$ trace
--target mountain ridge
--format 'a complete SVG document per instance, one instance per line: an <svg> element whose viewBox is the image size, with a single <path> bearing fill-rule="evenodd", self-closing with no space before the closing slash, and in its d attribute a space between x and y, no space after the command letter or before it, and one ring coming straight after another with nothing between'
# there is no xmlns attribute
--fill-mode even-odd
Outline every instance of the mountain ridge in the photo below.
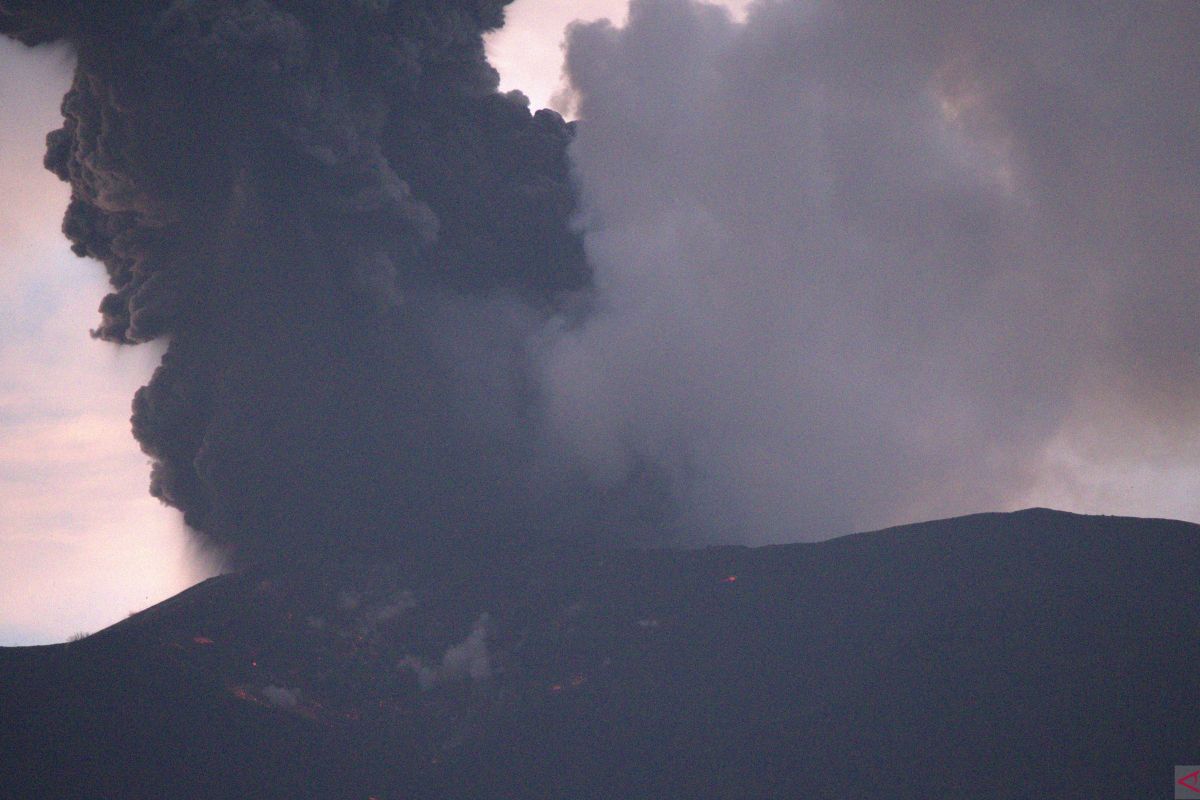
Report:
<svg viewBox="0 0 1200 800"><path fill-rule="evenodd" d="M883 785L896 798L982 793L998 797L1156 796L1165 792L1172 764L1193 763L1200 752L1200 724L1190 710L1200 693L1194 662L1200 655L1200 591L1187 566L1200 556L1200 525L1029 509L905 525L813 543L672 550L509 552L475 564L351 564L257 569L216 577L77 643L0 650L0 700L7 710L0 796L440 798L663 797L763 798L871 796Z"/></svg>

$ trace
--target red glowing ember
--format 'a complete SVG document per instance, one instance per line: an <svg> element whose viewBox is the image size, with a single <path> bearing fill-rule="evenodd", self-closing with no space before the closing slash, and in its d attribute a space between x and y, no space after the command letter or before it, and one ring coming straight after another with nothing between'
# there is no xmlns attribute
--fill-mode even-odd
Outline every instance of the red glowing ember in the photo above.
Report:
<svg viewBox="0 0 1200 800"><path fill-rule="evenodd" d="M556 693L561 692L564 688L562 684L556 684L549 686L549 691Z"/></svg>
<svg viewBox="0 0 1200 800"><path fill-rule="evenodd" d="M735 583L738 579L738 575L730 575L720 580L721 583Z"/></svg>
<svg viewBox="0 0 1200 800"><path fill-rule="evenodd" d="M196 644L201 645L210 645L214 644L213 640L205 636L195 636L192 641Z"/></svg>
<svg viewBox="0 0 1200 800"><path fill-rule="evenodd" d="M230 694L237 699L246 702L258 705L262 705L262 701L254 694L244 687L239 686L229 687Z"/></svg>

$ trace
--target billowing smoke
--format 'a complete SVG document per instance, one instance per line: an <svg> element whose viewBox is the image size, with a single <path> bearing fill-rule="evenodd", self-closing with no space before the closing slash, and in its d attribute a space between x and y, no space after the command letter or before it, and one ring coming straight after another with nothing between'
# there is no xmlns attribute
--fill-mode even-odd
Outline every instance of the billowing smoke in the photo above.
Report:
<svg viewBox="0 0 1200 800"><path fill-rule="evenodd" d="M183 511L189 526L242 561L333 545L365 548L516 532L526 535L570 526L533 465L544 462L525 342L589 277L580 241L567 224L574 207L565 155L572 129L554 112L531 113L522 95L497 93L498 76L485 60L481 35L502 24L504 0L310 1L297 0L184 0L94 4L48 0L0 1L0 31L29 44L65 38L76 49L79 67L64 104L65 125L49 135L46 165L73 188L64 228L77 253L103 261L112 283L95 336L115 342L169 341L162 365L134 400L133 433L153 462L151 493Z"/></svg>
<svg viewBox="0 0 1200 800"><path fill-rule="evenodd" d="M1114 463L1154 453L1160 466L1195 469L1200 420L1200 127L1200 4L883 2L765 0L751 5L744 26L719 8L685 0L634 0L624 29L601 22L574 27L567 39L567 75L580 123L572 154L581 192L580 220L597 287L594 315L551 346L547 369L557 427L599 474L617 481L643 463L657 463L682 496L683 528L746 540L807 538L1038 499L1056 450L1069 444L1076 462Z"/></svg>
<svg viewBox="0 0 1200 800"><path fill-rule="evenodd" d="M344 546L366 551L502 539L643 537L646 531L745 539L809 538L921 516L1002 506L1036 485L1047 449L1063 437L1124 426L1116 450L1196 431L1200 399L1195 299L1200 296L1200 142L1194 122L1200 103L1200 5L757 1L743 24L695 0L634 0L627 28L591 23L569 33L567 70L579 124L499 92L481 37L502 23L504 0L152 0L95 4L69 0L0 0L0 31L30 44L64 38L79 55L62 130L49 135L47 165L73 187L64 229L78 252L104 262L113 286L95 335L114 342L168 341L162 366L134 401L134 435L153 460L152 493L182 510L190 526L240 561Z"/></svg>
<svg viewBox="0 0 1200 800"><path fill-rule="evenodd" d="M429 690L440 684L464 681L481 682L488 680L492 675L492 661L487 644L490 616L484 612L477 619L467 637L459 643L450 646L444 653L440 664L426 667L420 658L408 656L403 663L415 672L422 690Z"/></svg>

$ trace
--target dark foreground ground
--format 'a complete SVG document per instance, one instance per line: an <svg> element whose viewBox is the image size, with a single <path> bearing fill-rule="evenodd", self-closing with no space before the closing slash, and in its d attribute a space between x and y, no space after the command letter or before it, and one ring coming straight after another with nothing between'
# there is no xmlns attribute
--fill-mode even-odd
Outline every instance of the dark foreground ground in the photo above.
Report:
<svg viewBox="0 0 1200 800"><path fill-rule="evenodd" d="M1171 798L1173 764L1200 764L1200 526L1168 521L1089 517L1033 510L928 523L818 543L774 547L493 557L486 568L368 565L223 575L76 644L0 650L0 796L7 798L515 798L656 798Z"/></svg>

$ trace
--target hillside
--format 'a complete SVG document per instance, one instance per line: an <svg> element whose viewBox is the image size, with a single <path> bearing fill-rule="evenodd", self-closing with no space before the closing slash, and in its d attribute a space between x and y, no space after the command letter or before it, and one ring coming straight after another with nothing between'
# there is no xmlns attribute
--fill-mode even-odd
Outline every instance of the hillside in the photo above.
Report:
<svg viewBox="0 0 1200 800"><path fill-rule="evenodd" d="M0 796L8 798L543 798L1168 797L1172 765L1200 762L1200 635L1200 526L1171 521L1082 516L1037 509L924 523L811 544L652 551L497 553L485 563L357 564L248 572L217 577L77 643L0 650L0 708L4 709Z"/></svg>

